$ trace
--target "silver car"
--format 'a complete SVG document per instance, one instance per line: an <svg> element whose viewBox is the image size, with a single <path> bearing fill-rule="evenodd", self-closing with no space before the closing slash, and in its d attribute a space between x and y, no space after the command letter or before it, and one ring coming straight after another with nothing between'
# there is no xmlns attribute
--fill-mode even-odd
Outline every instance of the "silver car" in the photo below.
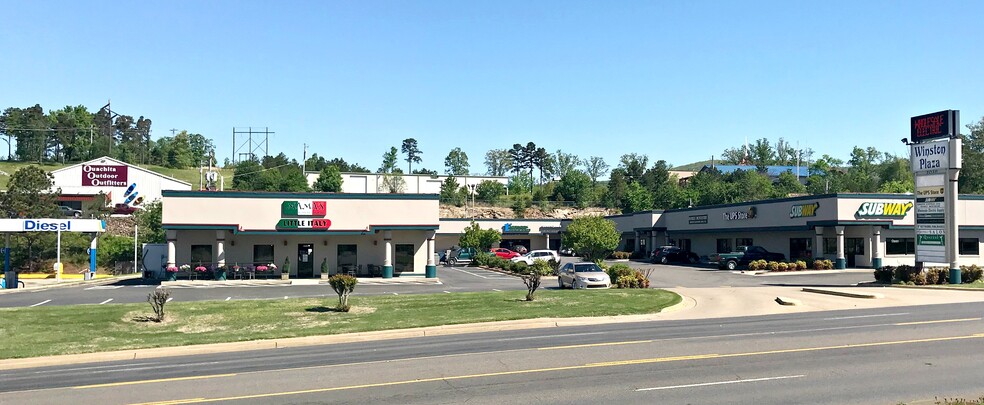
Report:
<svg viewBox="0 0 984 405"><path fill-rule="evenodd" d="M585 262L581 263L569 263L565 265L559 270L558 279L558 286L563 289L568 287L576 289L581 288L611 288L611 283L609 275L595 263Z"/></svg>

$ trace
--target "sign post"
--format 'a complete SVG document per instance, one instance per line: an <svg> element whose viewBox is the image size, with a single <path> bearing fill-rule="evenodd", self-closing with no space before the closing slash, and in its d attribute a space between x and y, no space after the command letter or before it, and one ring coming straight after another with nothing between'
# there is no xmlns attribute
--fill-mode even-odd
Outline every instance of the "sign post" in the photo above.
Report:
<svg viewBox="0 0 984 405"><path fill-rule="evenodd" d="M959 124L959 110L946 110L911 118L910 123L910 161L915 180L915 231L916 265L921 269L923 263L945 263L949 265L950 284L957 284L961 282L958 259L959 221L957 214L958 186L957 182L962 162L961 148L962 142L957 131Z"/></svg>

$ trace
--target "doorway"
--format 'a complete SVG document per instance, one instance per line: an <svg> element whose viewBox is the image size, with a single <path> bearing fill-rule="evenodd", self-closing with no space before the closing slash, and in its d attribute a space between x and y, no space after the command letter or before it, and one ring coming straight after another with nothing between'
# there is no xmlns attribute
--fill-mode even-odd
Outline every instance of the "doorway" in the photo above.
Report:
<svg viewBox="0 0 984 405"><path fill-rule="evenodd" d="M297 277L300 278L314 278L313 248L314 244L298 244L298 250L296 263Z"/></svg>
<svg viewBox="0 0 984 405"><path fill-rule="evenodd" d="M801 259L808 259L812 258L812 238L790 238L790 258L794 260Z"/></svg>
<svg viewBox="0 0 984 405"><path fill-rule="evenodd" d="M864 238L846 238L845 243L845 249L846 263L848 268L852 268L856 267L856 256L865 254L864 244L865 240Z"/></svg>

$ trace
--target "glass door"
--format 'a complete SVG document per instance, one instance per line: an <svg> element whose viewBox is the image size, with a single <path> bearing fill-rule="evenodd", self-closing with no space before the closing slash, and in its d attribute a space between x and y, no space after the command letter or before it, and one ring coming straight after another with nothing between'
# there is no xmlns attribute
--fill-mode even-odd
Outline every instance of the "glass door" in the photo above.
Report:
<svg viewBox="0 0 984 405"><path fill-rule="evenodd" d="M314 278L313 248L314 244L298 244L298 250L296 264L297 262L297 278Z"/></svg>

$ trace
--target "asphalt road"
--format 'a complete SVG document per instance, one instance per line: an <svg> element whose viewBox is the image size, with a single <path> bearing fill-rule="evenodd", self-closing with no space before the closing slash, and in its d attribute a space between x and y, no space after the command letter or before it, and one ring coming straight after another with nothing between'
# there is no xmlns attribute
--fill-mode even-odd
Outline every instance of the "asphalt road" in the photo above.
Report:
<svg viewBox="0 0 984 405"><path fill-rule="evenodd" d="M18 370L0 371L0 400L5 404L145 403L155 401L264 404L313 403L499 404L503 403L748 404L879 404L914 403L944 396L976 397L982 393L984 325L980 303L973 303L680 321L660 321L404 339L259 351L138 360Z"/></svg>
<svg viewBox="0 0 984 405"><path fill-rule="evenodd" d="M650 276L653 288L677 287L697 288L708 287L745 287L779 285L846 286L873 280L870 272L856 273L836 273L813 275L797 275L789 272L779 276L755 276L736 274L707 266L655 265L630 261L630 266L642 269L653 269ZM113 285L66 287L0 294L0 307L16 307L92 304L145 303L150 290L158 286L157 282L136 279L121 282ZM470 267L447 267L439 266L438 273L441 284L421 284L361 285L356 288L355 296L372 295L516 290L525 289L521 280L513 276ZM335 295L328 285L284 285L280 286L208 287L171 288L174 301L269 299L320 297L330 297ZM555 288L555 282L544 282L548 288Z"/></svg>

